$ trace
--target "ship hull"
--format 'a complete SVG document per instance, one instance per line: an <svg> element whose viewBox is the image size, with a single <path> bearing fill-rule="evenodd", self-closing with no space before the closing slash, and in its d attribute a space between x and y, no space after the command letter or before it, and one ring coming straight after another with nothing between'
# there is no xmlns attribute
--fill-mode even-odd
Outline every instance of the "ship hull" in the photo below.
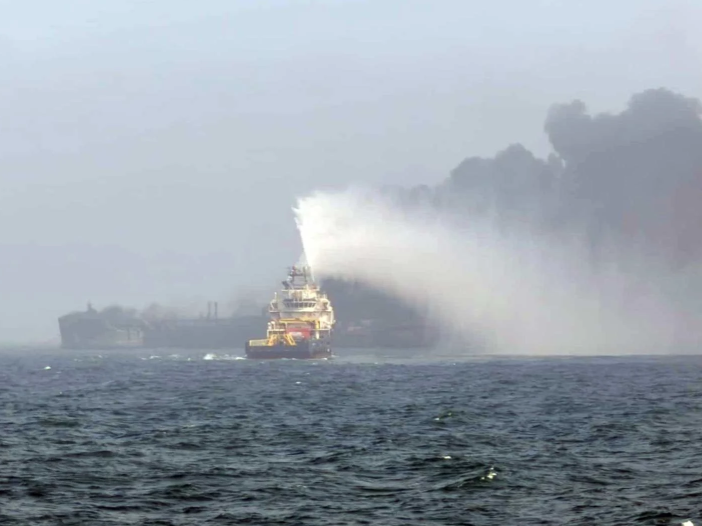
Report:
<svg viewBox="0 0 702 526"><path fill-rule="evenodd" d="M92 328L90 327L70 327L64 328L61 332L61 348L65 349L84 350L111 350L137 348L143 347L143 333L139 328L125 329L105 329L101 327Z"/></svg>
<svg viewBox="0 0 702 526"><path fill-rule="evenodd" d="M107 351L127 349L138 349L143 348L142 342L128 342L106 343L95 341L97 342L74 343L62 343L60 348L68 350L79 350L102 351Z"/></svg>
<svg viewBox="0 0 702 526"><path fill-rule="evenodd" d="M332 358L331 346L326 342L312 342L308 340L298 342L295 346L282 344L259 346L260 345L253 346L247 341L245 350L247 359L317 359Z"/></svg>
<svg viewBox="0 0 702 526"><path fill-rule="evenodd" d="M256 337L266 325L266 319L261 316L242 316L237 318L195 319L184 319L162 320L150 324L144 331L144 346L149 348L221 349L241 349L241 341Z"/></svg>

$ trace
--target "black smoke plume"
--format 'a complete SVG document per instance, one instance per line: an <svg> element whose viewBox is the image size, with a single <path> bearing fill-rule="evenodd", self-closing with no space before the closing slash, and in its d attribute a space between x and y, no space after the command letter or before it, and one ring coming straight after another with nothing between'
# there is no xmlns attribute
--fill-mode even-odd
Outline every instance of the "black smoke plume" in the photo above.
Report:
<svg viewBox="0 0 702 526"><path fill-rule="evenodd" d="M411 201L421 194L440 205L465 216L492 214L506 228L530 228L560 236L586 234L595 262L603 253L635 251L639 255L680 268L696 263L702 255L702 105L697 99L688 98L665 89L653 89L634 95L622 113L590 115L583 101L554 105L548 113L544 127L554 151L547 159L539 159L521 145L512 145L491 158L472 157L465 160L453 171L446 183L432 192L425 189L413 189L404 197Z"/></svg>
<svg viewBox="0 0 702 526"><path fill-rule="evenodd" d="M491 158L471 157L461 162L444 182L434 187L385 188L376 196L363 192L318 193L298 201L297 218L308 258L336 278L358 280L396 294L415 306L430 302L436 316L468 333L473 326L496 337L512 336L511 347L519 346L519 333L531 338L531 350L567 348L574 341L585 351L588 345L635 352L646 343L671 350L683 339L690 345L702 337L702 331L687 331L702 321L702 209L702 107L698 101L661 88L634 95L621 113L591 115L582 100L551 107L544 126L554 151L543 160L518 144L511 145ZM366 260L378 268L363 269Z"/></svg>

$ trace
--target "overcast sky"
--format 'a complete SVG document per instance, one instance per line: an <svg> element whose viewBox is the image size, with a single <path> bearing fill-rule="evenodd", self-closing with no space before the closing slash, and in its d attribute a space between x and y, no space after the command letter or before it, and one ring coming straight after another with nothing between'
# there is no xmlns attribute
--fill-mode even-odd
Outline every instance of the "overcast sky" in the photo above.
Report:
<svg viewBox="0 0 702 526"><path fill-rule="evenodd" d="M620 111L633 92L663 86L693 97L702 97L702 4L696 0L480 0L200 0L25 0L0 3L0 341L49 340L58 336L56 317L91 300L98 308L114 302L143 308L149 302L189 304L215 299L225 303L238 293L268 294L301 251L291 212L295 197L317 188L357 183L437 183L467 155L491 155L511 142L521 142L541 156L550 151L542 126L549 104L581 98L592 111Z"/></svg>

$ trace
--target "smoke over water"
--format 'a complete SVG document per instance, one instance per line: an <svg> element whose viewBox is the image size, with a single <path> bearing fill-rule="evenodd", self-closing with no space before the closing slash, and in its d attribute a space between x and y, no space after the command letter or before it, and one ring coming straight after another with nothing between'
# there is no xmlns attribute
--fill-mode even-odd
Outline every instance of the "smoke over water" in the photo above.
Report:
<svg viewBox="0 0 702 526"><path fill-rule="evenodd" d="M318 276L359 281L397 296L428 313L435 321L480 351L539 354L601 354L664 351L676 342L679 328L674 312L644 284L613 272L593 274L584 267L576 250L558 250L543 240L503 236L483 221L466 230L453 227L430 212L414 212L409 216L387 199L357 190L340 193L318 193L299 200L296 211L298 224L308 261Z"/></svg>
<svg viewBox="0 0 702 526"><path fill-rule="evenodd" d="M547 129L557 154L547 161L538 160L521 146L512 146L492 159L467 159L442 188L394 192L357 189L339 192L321 192L299 199L295 212L307 260L317 276L357 281L395 295L427 314L467 350L514 354L611 354L687 352L700 349L700 321L697 241L689 223L697 218L697 206L687 208L680 217L667 215L665 205L683 180L693 189L700 150L691 148L700 138L696 106L682 114L689 125L684 135L665 109L686 101L661 90L634 97L632 106L619 116L598 117L588 122L580 105L574 127L569 125L570 113L548 115ZM599 148L588 147L581 138L580 159L568 161L576 130L591 122L625 130L618 122L636 121L631 142L621 133L608 145L601 145L602 135L591 134ZM638 169L617 173L628 163ZM639 227L631 235L632 216ZM602 180L602 173L613 173L609 181ZM657 117L661 112L668 116L663 122ZM645 157L655 147L655 156ZM679 146L687 138L686 149Z"/></svg>

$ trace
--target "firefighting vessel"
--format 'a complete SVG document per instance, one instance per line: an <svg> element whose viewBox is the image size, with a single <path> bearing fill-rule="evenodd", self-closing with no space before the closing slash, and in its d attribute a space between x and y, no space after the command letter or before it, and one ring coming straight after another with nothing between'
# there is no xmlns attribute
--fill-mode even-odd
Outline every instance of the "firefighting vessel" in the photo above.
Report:
<svg viewBox="0 0 702 526"><path fill-rule="evenodd" d="M280 359L284 358L307 359L329 358L332 356L331 345L332 330L335 322L333 308L329 300L314 281L309 266L294 266L289 269L288 279L282 282L283 288L280 292L276 292L269 306L269 319L266 338L247 341L245 348L247 359Z"/></svg>

